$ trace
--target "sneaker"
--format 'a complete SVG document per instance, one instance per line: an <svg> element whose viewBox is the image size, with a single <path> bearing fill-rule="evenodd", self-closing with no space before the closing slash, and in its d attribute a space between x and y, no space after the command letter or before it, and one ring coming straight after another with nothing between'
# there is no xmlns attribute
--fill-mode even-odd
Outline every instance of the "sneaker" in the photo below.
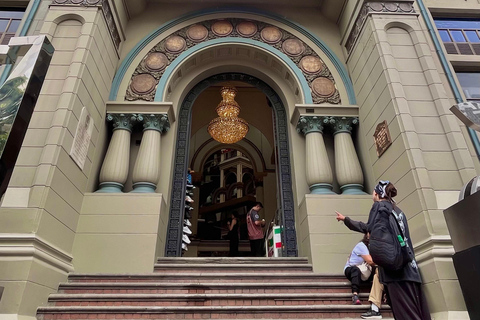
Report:
<svg viewBox="0 0 480 320"><path fill-rule="evenodd" d="M352 299L352 303L355 305L361 305L361 302L357 294L353 294Z"/></svg>
<svg viewBox="0 0 480 320"><path fill-rule="evenodd" d="M187 184L187 186L186 184L187 190L192 190L196 188L195 186L191 184Z"/></svg>
<svg viewBox="0 0 480 320"><path fill-rule="evenodd" d="M187 196L193 197L194 195L192 194L194 193L187 190L186 193Z"/></svg>
<svg viewBox="0 0 480 320"><path fill-rule="evenodd" d="M183 229L183 233L188 234L186 235L191 235L192 233L192 231L186 226L184 226Z"/></svg>
<svg viewBox="0 0 480 320"><path fill-rule="evenodd" d="M185 201L188 203L193 203L194 201L191 197L187 195L185 198Z"/></svg>
<svg viewBox="0 0 480 320"><path fill-rule="evenodd" d="M361 317L363 319L382 319L382 316L380 312L378 310L378 312L371 309L367 312L362 314Z"/></svg>
<svg viewBox="0 0 480 320"><path fill-rule="evenodd" d="M184 219L184 225L188 227L191 227L192 226L191 222L187 219Z"/></svg>
<svg viewBox="0 0 480 320"><path fill-rule="evenodd" d="M187 235L185 234L183 234L182 237L182 241L187 244L190 244L191 242Z"/></svg>
<svg viewBox="0 0 480 320"><path fill-rule="evenodd" d="M190 206L186 205L185 208L186 211L190 211L194 210L194 208Z"/></svg>
<svg viewBox="0 0 480 320"><path fill-rule="evenodd" d="M189 211L185 211L184 215L184 219L191 219L192 217Z"/></svg>
<svg viewBox="0 0 480 320"><path fill-rule="evenodd" d="M187 251L188 251L188 247L187 244L182 242L182 250Z"/></svg>

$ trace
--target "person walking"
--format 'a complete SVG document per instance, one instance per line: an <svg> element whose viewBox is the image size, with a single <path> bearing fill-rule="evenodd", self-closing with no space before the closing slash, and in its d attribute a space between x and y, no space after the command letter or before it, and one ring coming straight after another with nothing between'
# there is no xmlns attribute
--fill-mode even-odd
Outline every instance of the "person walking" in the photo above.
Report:
<svg viewBox="0 0 480 320"><path fill-rule="evenodd" d="M422 282L418 267L414 259L399 270L391 270L379 266L379 271L380 281L384 286L387 296L388 302L392 308L395 320L431 320L429 309L421 286ZM367 224L346 217L337 211L337 221L343 221L350 230L361 232L363 233L370 232L374 229L376 223L380 223L389 218L389 216L394 209L397 216L397 220L402 232L406 236L404 240L410 248L413 248L406 216L395 204L393 199L397 194L397 190L391 182L387 181L379 181L374 190L372 196L374 203L370 211Z"/></svg>
<svg viewBox="0 0 480 320"><path fill-rule="evenodd" d="M265 226L265 219L260 220L259 211L263 208L263 204L260 202L256 202L252 209L248 213L246 218L251 250L251 255L256 257L260 257L265 256L264 250L263 249L264 241L263 226Z"/></svg>

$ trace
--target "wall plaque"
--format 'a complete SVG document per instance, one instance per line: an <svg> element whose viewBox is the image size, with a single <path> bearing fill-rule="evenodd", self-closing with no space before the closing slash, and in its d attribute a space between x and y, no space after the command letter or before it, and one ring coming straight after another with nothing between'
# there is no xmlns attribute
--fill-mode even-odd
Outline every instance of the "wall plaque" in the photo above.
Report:
<svg viewBox="0 0 480 320"><path fill-rule="evenodd" d="M378 124L375 131L374 135L374 140L378 157L382 157L380 156L389 148L392 143L392 142L388 127L386 120L384 120L384 121Z"/></svg>
<svg viewBox="0 0 480 320"><path fill-rule="evenodd" d="M76 131L73 144L70 152L70 156L79 167L83 170L84 165L87 157L88 150L90 143L93 130L93 120L87 111L85 107L83 107L79 121Z"/></svg>

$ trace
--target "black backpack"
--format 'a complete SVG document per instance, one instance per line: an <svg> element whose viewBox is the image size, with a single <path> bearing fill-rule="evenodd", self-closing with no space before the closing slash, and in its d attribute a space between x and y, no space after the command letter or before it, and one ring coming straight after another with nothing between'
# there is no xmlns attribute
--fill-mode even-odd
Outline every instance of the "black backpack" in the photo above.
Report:
<svg viewBox="0 0 480 320"><path fill-rule="evenodd" d="M384 205L385 210L379 209L370 232L369 249L373 262L386 269L392 270L394 271L403 269L409 262L413 261L414 257L413 251L405 240L405 236L403 233L399 223L398 217L401 213L400 209L392 207L390 203Z"/></svg>

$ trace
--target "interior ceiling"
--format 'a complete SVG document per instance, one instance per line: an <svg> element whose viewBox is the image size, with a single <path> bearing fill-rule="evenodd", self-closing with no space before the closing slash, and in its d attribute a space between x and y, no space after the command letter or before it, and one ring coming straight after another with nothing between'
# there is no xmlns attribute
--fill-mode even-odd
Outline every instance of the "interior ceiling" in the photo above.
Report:
<svg viewBox="0 0 480 320"><path fill-rule="evenodd" d="M221 1L215 0L202 0L201 3L208 5L236 6L255 5L259 5L266 6L271 5L276 6L299 7L316 8L320 8L326 18L333 22L337 22L343 10L345 4L347 0L298 0L294 1L290 0L265 0L261 1L255 0L225 0ZM172 4L172 0L122 0L129 13L130 17L136 16L145 10L147 3L166 4ZM175 4L187 5L190 3L198 4L198 0L175 0Z"/></svg>

